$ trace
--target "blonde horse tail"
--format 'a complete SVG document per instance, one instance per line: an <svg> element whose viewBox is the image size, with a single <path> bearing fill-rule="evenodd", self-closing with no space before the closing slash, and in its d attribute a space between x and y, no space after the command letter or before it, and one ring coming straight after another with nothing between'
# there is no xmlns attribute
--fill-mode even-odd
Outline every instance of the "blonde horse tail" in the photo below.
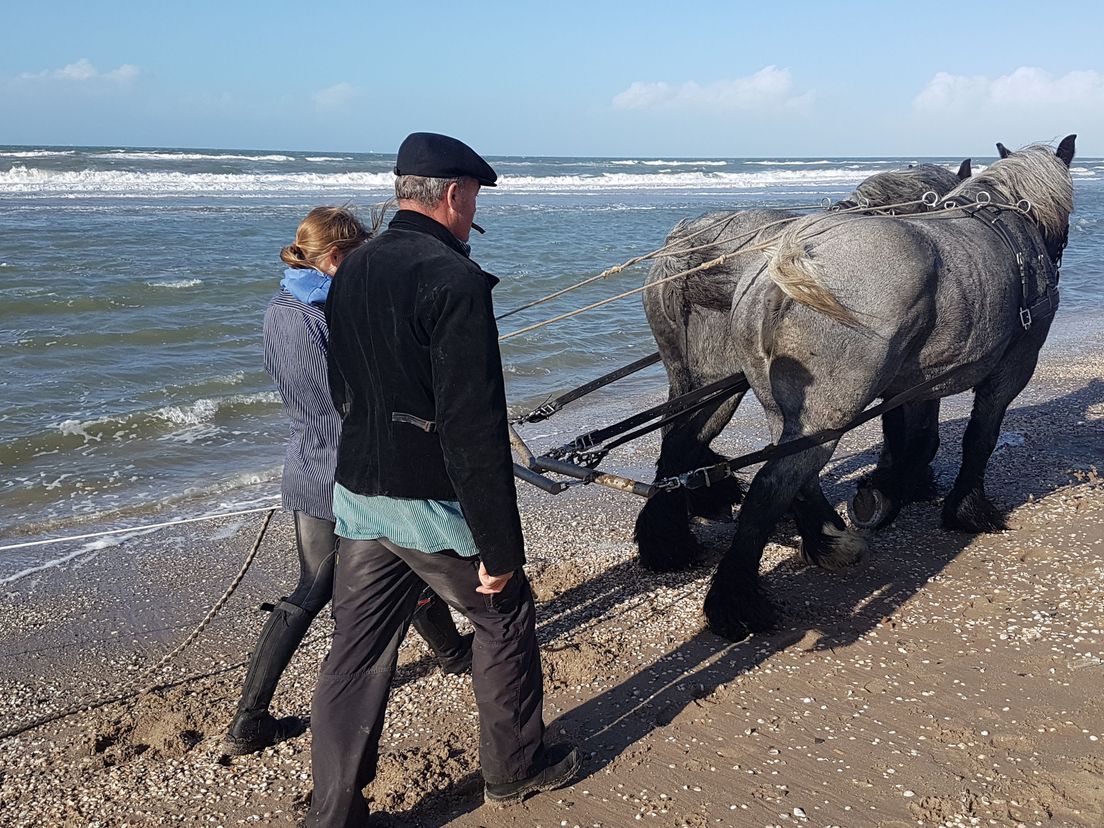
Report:
<svg viewBox="0 0 1104 828"><path fill-rule="evenodd" d="M767 274L783 293L796 302L850 327L859 327L858 321L852 312L843 305L833 293L823 286L821 278L821 269L817 261L810 255L801 236L801 223L783 233L768 254Z"/></svg>

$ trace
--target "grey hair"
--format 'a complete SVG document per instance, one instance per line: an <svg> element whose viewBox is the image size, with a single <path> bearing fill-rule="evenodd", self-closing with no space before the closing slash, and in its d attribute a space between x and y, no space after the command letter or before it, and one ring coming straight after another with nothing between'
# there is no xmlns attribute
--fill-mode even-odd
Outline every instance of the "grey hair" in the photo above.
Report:
<svg viewBox="0 0 1104 828"><path fill-rule="evenodd" d="M398 200L410 200L431 208L438 204L444 196L450 184L460 182L461 178L438 178L413 175L400 175L395 179L395 195Z"/></svg>
<svg viewBox="0 0 1104 828"><path fill-rule="evenodd" d="M921 200L928 191L933 191L937 196L941 196L958 186L960 181L955 173L945 167L929 164L923 164L912 168L875 174L864 181L845 199L834 206L844 209L854 206L868 206L872 208L905 203L909 206L897 207L893 212L900 214L925 212L928 208Z"/></svg>
<svg viewBox="0 0 1104 828"><path fill-rule="evenodd" d="M1044 236L1050 240L1062 240L1067 232L1069 217L1073 210L1073 184L1067 165L1055 153L1053 148L1045 144L1033 144L1017 151L993 164L946 195L947 201L959 194L973 200L979 192L987 189L996 190L1008 203L1027 202L1029 212L1038 224Z"/></svg>

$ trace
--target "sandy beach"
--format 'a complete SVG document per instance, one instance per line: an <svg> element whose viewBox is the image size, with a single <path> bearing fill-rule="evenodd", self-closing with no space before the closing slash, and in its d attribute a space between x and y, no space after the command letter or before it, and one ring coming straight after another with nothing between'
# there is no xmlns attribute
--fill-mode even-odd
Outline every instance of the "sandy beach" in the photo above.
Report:
<svg viewBox="0 0 1104 828"><path fill-rule="evenodd" d="M586 758L576 784L501 812L483 808L470 678L441 675L415 636L405 642L385 732L379 776L366 792L383 825L406 826L792 826L1098 826L1104 823L1104 368L1100 335L1074 352L1048 346L1033 382L1010 411L986 481L989 495L1011 514L1008 532L974 537L941 530L937 502L910 505L891 528L872 537L869 559L856 570L834 575L799 563L793 526L783 523L763 557L765 584L782 612L778 632L732 644L705 631L700 607L713 567L657 577L637 566L630 532L639 500L598 487L576 488L554 499L523 487L522 505L546 676L549 737L577 740ZM282 594L294 565L290 517L279 514L242 586L204 634L164 671L162 690L67 718L0 742L0 826L296 825L311 790L309 733L254 756L226 759L218 746L233 711L247 655L264 617L255 607ZM179 642L224 591L256 537L261 517L254 515L141 535L0 589L0 719L5 729L86 698L116 692ZM275 712L307 714L317 668L327 649L330 620L320 617L279 688ZM826 492L840 504L876 458L880 432L872 423L846 437L824 474ZM953 479L970 397L946 401L936 479L945 493ZM746 405L716 447L733 455L765 441L754 405ZM615 456L610 465L646 479L658 443L650 438ZM526 432L544 448L595 413L591 408ZM732 523L695 528L716 561L732 536Z"/></svg>

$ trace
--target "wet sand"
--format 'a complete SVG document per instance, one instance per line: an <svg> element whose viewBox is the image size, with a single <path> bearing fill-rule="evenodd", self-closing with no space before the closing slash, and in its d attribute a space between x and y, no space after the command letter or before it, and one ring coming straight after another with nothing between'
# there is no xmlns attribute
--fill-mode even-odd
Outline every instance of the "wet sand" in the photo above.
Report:
<svg viewBox="0 0 1104 828"><path fill-rule="evenodd" d="M416 637L405 642L385 732L380 773L366 793L395 826L817 826L1101 825L1104 814L1104 447L1104 360L1098 340L1073 353L1046 350L1035 380L1010 411L987 478L990 496L1011 513L1011 531L972 537L939 529L938 503L914 503L888 530L871 537L871 553L862 567L835 575L800 564L792 524L779 527L762 561L765 585L782 612L779 631L732 645L702 628L701 604L712 567L658 577L635 563L630 531L639 500L593 486L553 497L524 488L522 503L545 667L549 737L576 739L587 757L577 783L502 812L482 807L470 678L441 676ZM224 759L218 742L232 715L246 657L263 618L255 606L284 593L293 564L290 518L279 514L243 585L200 639L165 671L169 688L68 718L0 742L0 824L13 826L294 825L304 812L310 788L310 733L252 757ZM141 536L0 589L0 719L5 727L116 689L151 665L189 632L230 582L256 535L261 518L249 516ZM315 675L326 648L330 621L321 617L289 670L273 704L275 713L307 714ZM823 476L830 499L841 503L876 457L879 435L873 423L846 437ZM936 481L945 493L953 479L969 396L945 403ZM754 404L746 405L717 448L735 455L765 440ZM548 447L597 413L594 409L527 430L536 446ZM657 442L645 439L608 464L646 479ZM696 527L714 562L728 546L732 523ZM646 402L608 397L599 419Z"/></svg>

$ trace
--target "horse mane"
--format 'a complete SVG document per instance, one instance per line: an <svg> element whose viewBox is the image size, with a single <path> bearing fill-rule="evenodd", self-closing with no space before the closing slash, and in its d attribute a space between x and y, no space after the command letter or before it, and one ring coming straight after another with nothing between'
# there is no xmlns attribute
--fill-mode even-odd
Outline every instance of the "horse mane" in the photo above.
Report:
<svg viewBox="0 0 1104 828"><path fill-rule="evenodd" d="M879 173L866 179L841 203L872 207L885 206L917 201L929 190L941 195L959 185L960 180L953 171L937 165L923 164L907 169ZM926 208L922 204L898 210L904 212L923 212Z"/></svg>
<svg viewBox="0 0 1104 828"><path fill-rule="evenodd" d="M1067 237L1069 217L1073 210L1073 183L1066 163L1047 144L1032 144L997 161L985 170L962 182L943 197L943 201L953 201L958 195L972 203L982 191L997 196L993 201L1015 205L1025 201L1030 205L1027 212L1037 224L1047 242L1061 246ZM767 275L783 293L795 301L851 327L859 327L859 321L822 282L820 265L809 253L807 242L814 233L811 228L821 217L809 216L793 223L780 233L768 254ZM857 216L851 220L862 220Z"/></svg>
<svg viewBox="0 0 1104 828"><path fill-rule="evenodd" d="M1052 147L1045 144L1032 144L997 161L981 172L963 182L944 197L948 202L959 195L973 202L981 191L996 190L1008 204L1015 204L1025 200L1031 205L1028 211L1048 241L1063 240L1068 232L1069 215L1073 212L1073 183L1066 164L1055 153Z"/></svg>

